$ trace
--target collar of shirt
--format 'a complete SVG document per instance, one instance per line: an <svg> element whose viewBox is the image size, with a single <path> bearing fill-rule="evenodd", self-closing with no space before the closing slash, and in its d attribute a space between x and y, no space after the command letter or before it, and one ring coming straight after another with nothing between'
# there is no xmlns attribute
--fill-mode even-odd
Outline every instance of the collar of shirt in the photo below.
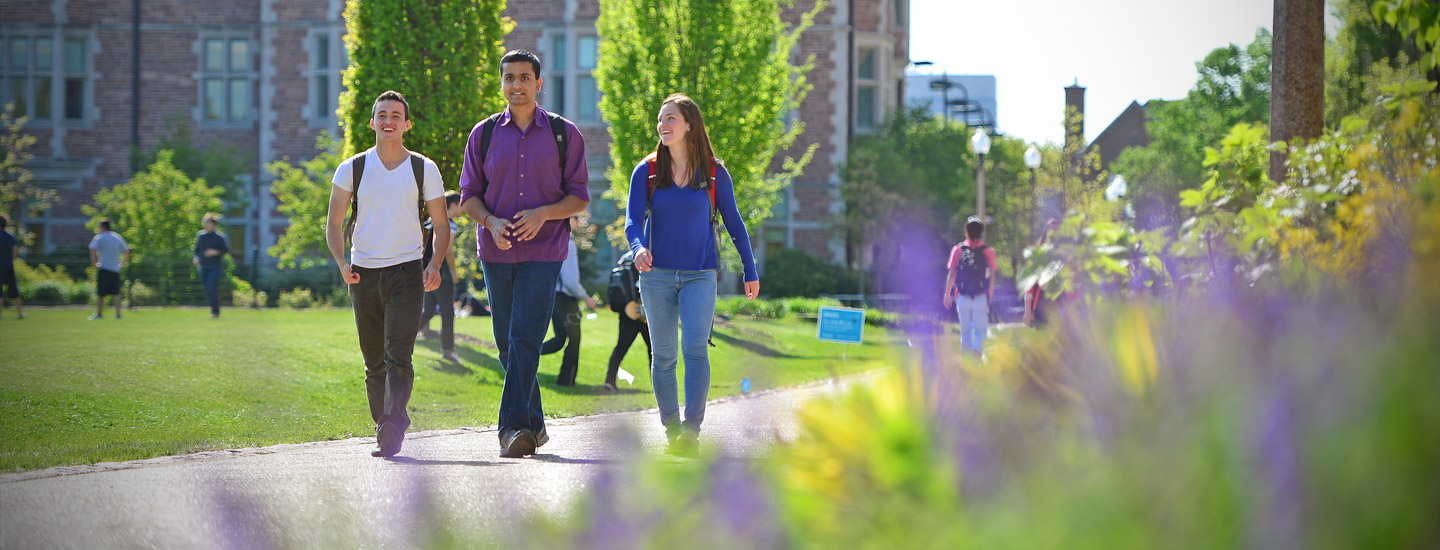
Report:
<svg viewBox="0 0 1440 550"><path fill-rule="evenodd" d="M549 116L548 112L537 106L535 110L534 119L531 124L531 128L541 127L550 132ZM507 106L497 121L497 127L503 127L512 124L514 119L511 109Z"/></svg>

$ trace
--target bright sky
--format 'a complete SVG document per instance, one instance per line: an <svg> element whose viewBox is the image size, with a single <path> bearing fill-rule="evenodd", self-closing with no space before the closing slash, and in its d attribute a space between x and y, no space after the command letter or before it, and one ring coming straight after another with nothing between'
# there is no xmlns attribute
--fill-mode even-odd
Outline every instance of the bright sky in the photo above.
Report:
<svg viewBox="0 0 1440 550"><path fill-rule="evenodd" d="M1195 63L1212 50L1230 43L1249 45L1258 27L1271 28L1273 0L1029 0L1023 1L911 0L911 61L935 61L935 66L915 68L917 72L940 74L942 70L952 74L988 74L996 76L999 130L1031 142L1062 141L1063 89L1076 81L1086 88L1086 138L1091 141L1134 100L1181 99L1196 81Z"/></svg>

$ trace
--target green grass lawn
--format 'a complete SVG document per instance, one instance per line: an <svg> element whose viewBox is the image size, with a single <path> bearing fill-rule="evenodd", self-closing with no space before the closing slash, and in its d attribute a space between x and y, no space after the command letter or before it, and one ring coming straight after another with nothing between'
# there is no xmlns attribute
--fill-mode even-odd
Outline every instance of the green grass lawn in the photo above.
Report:
<svg viewBox="0 0 1440 550"><path fill-rule="evenodd" d="M0 322L0 409L8 421L0 425L0 471L137 459L205 450L337 439L374 434L363 387L363 366L350 310L227 309L219 320L210 320L206 309L146 309L127 311L123 319L86 320L91 308L27 308L27 319L17 320L11 308ZM890 332L867 326L867 343L859 346L818 342L814 323L789 319L776 321L748 320L717 324L712 353L711 399L740 393L741 380L750 378L753 391L786 386L893 365ZM458 364L440 360L439 340L419 340L415 352L416 383L411 403L412 431L494 425L504 378L495 353L489 316L456 319ZM655 407L644 344L638 337L621 367L635 375L634 386L620 382L621 393L606 393L601 386L617 331L616 313L602 310L598 319L585 321L577 387L555 388L561 354L542 356L539 376L547 415L562 417Z"/></svg>

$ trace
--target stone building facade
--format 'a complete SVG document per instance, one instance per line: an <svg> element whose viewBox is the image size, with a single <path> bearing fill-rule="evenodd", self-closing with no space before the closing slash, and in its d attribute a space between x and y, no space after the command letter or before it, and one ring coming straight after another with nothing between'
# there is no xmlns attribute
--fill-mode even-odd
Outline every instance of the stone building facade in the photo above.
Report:
<svg viewBox="0 0 1440 550"><path fill-rule="evenodd" d="M4 0L5 19L0 25L0 97L31 118L24 131L37 137L33 170L40 184L60 191L60 200L42 216L17 220L39 236L30 256L88 243L81 204L89 204L99 190L128 180L132 148L151 148L165 135L168 118L189 122L199 148L219 142L237 148L254 164L245 178L251 206L226 218L225 226L244 262L257 249L263 266L274 262L263 252L287 226L267 188L271 178L262 166L285 157L295 161L313 156L320 131L339 132L335 111L345 61L343 0L269 0L116 2L108 0ZM909 0L836 0L829 3L799 42L799 59L815 55L808 79L814 87L795 114L807 126L792 152L820 144L813 161L788 190L770 223L750 230L759 252L792 246L834 262L847 261L843 236L833 228L843 208L838 188L851 137L876 128L886 111L902 104L908 60ZM604 193L609 138L596 106L599 100L592 74L596 53L599 0L530 0L511 3L505 14L517 23L505 46L533 50L545 59L546 96L541 103L575 121L587 137L593 197ZM785 14L792 23L816 1L801 0ZM599 222L617 214L612 205L596 205Z"/></svg>

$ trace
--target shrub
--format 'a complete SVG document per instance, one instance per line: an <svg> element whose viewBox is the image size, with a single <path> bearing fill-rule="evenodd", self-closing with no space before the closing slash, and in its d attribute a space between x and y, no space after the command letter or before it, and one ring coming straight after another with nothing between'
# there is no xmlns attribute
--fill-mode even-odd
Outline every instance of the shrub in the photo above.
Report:
<svg viewBox="0 0 1440 550"><path fill-rule="evenodd" d="M66 293L66 301L71 304L76 304L81 305L88 304L93 294L93 286L87 282L77 282L68 286Z"/></svg>
<svg viewBox="0 0 1440 550"><path fill-rule="evenodd" d="M121 293L126 294L128 300L126 305L129 307L155 305L163 305L162 297L153 289L141 281L136 280L128 281L128 293L124 288Z"/></svg>
<svg viewBox="0 0 1440 550"><path fill-rule="evenodd" d="M795 297L817 297L830 294L857 292L858 287L858 277L855 273L835 264L822 260L799 249L784 249L771 254L767 257L765 262L766 274L762 290L766 296L772 298Z"/></svg>
<svg viewBox="0 0 1440 550"><path fill-rule="evenodd" d="M832 298L811 298L793 297L780 300L789 314L799 316L816 316L820 307L831 306L839 306L843 305L839 301Z"/></svg>
<svg viewBox="0 0 1440 550"><path fill-rule="evenodd" d="M68 303L67 291L70 285L52 280L42 280L35 283L20 285L22 298L29 304L38 305L59 305Z"/></svg>
<svg viewBox="0 0 1440 550"><path fill-rule="evenodd" d="M347 286L342 286L334 289L330 294L327 300L328 305L332 307L347 308L351 306L350 295Z"/></svg>
<svg viewBox="0 0 1440 550"><path fill-rule="evenodd" d="M293 309L304 309L320 305L315 300L309 288L297 288L290 291L282 291L279 295L277 300L278 306Z"/></svg>

